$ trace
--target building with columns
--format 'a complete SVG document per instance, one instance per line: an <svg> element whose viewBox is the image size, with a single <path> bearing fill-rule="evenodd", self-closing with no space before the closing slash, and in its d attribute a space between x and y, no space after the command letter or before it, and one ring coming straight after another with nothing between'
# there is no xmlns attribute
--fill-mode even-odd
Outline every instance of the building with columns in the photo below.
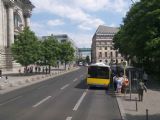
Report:
<svg viewBox="0 0 160 120"><path fill-rule="evenodd" d="M109 63L115 64L117 60L117 63L122 63L120 62L124 59L123 58L120 53L116 50L114 50L113 43L114 45L113 40L114 34L118 32L118 28L105 26L104 25L100 25L96 31L96 33L94 35L92 39L91 52L92 62L94 63L99 62L103 62L109 64L111 64Z"/></svg>
<svg viewBox="0 0 160 120"><path fill-rule="evenodd" d="M15 64L15 67L17 63L14 62L12 57L10 48L12 43L14 43L14 39L18 33L22 31L24 27L29 26L30 24L30 20L31 12L34 7L30 0L0 0L0 69L10 69L14 67Z"/></svg>

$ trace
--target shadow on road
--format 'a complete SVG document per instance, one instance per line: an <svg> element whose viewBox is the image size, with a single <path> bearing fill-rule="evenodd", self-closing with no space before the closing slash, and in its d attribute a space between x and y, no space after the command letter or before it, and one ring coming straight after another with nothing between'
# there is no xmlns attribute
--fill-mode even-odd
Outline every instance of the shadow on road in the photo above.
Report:
<svg viewBox="0 0 160 120"><path fill-rule="evenodd" d="M75 87L75 88L80 89L87 89L88 87L86 83L85 79L81 80Z"/></svg>
<svg viewBox="0 0 160 120"><path fill-rule="evenodd" d="M126 114L128 119L131 120L147 120L146 117L146 115L134 115ZM149 113L148 120L160 120L160 114L156 114L150 115Z"/></svg>

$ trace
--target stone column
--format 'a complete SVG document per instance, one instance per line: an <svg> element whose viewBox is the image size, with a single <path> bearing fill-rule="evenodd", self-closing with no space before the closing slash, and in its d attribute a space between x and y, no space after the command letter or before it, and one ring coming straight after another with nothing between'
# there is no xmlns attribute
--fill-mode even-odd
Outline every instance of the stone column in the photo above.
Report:
<svg viewBox="0 0 160 120"><path fill-rule="evenodd" d="M7 10L7 46L5 49L6 56L5 54L6 60L6 65L5 65L8 70L13 68L12 59L11 48L11 44L14 43L14 1L10 1L6 0L6 4L7 8L6 6Z"/></svg>
<svg viewBox="0 0 160 120"><path fill-rule="evenodd" d="M24 17L25 23L25 27L30 27L30 18L31 14L30 10L24 10Z"/></svg>
<svg viewBox="0 0 160 120"><path fill-rule="evenodd" d="M25 20L25 25L26 27L30 27L30 17L26 17Z"/></svg>
<svg viewBox="0 0 160 120"><path fill-rule="evenodd" d="M7 27L8 31L8 36L7 47L10 47L13 42L14 44L14 15L13 4L11 3L9 4L8 5L8 10L7 14L8 20L8 29Z"/></svg>
<svg viewBox="0 0 160 120"><path fill-rule="evenodd" d="M2 28L2 18L3 20L2 13L2 1L0 0L0 46L2 46L3 39L2 41L3 38L2 35L3 37L2 33L3 35Z"/></svg>

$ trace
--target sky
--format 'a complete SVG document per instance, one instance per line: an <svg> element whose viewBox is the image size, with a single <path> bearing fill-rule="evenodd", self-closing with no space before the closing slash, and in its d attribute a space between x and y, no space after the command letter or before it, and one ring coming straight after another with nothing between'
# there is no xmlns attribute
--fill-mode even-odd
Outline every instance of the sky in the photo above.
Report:
<svg viewBox="0 0 160 120"><path fill-rule="evenodd" d="M74 42L77 47L82 48L91 47L92 38L97 29L99 25L103 25L113 27L119 27L122 23L123 19L125 16L127 11L128 11L132 4L131 0L30 0L35 7L32 12L31 21L31 30L35 32L37 36L45 36L53 34L53 35L62 34L67 34Z"/></svg>

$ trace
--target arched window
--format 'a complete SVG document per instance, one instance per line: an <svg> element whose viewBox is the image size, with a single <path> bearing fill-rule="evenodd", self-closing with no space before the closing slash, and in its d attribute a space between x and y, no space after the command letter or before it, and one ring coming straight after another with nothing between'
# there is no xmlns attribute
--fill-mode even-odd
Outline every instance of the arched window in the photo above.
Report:
<svg viewBox="0 0 160 120"><path fill-rule="evenodd" d="M22 21L19 14L16 12L14 14L14 26L17 30L21 30L22 28Z"/></svg>

